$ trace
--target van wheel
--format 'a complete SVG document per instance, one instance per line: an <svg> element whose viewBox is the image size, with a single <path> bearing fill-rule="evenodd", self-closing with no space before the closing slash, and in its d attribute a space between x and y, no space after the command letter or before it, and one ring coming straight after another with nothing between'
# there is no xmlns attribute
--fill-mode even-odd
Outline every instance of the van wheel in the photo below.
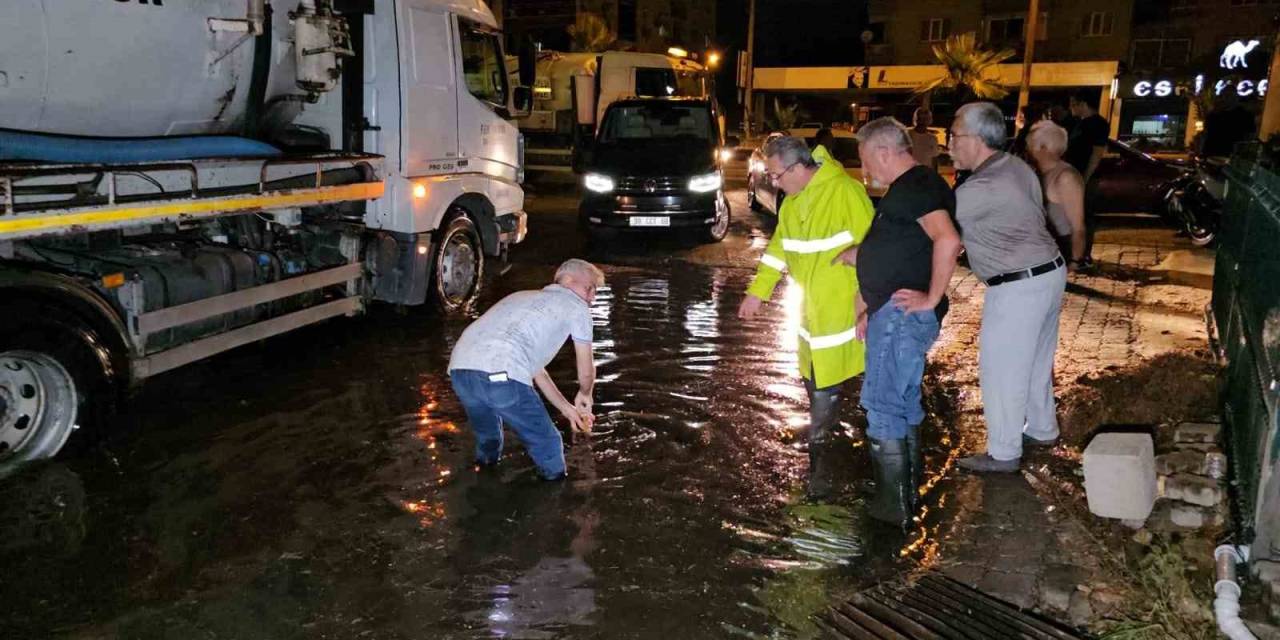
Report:
<svg viewBox="0 0 1280 640"><path fill-rule="evenodd" d="M484 256L480 236L474 223L461 209L455 209L446 220L445 224L439 231L432 266L432 296L437 307L448 314L467 308L478 296L481 288L484 264Z"/></svg>
<svg viewBox="0 0 1280 640"><path fill-rule="evenodd" d="M703 230L704 239L706 242L713 243L722 241L727 235L731 220L731 208L727 199L722 193L717 201L715 221Z"/></svg>
<svg viewBox="0 0 1280 640"><path fill-rule="evenodd" d="M101 343L92 330L50 308L39 306L31 309L29 317L43 319L39 325L20 321L0 323L0 384L0 475L23 463L53 457L61 451L82 422L103 422L114 411L114 399L101 364L89 345Z"/></svg>

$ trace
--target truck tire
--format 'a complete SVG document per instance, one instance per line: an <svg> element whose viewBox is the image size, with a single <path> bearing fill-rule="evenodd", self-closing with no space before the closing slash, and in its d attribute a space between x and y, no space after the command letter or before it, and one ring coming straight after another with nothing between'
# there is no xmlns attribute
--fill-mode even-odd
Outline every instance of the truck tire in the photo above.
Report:
<svg viewBox="0 0 1280 640"><path fill-rule="evenodd" d="M438 232L435 254L433 258L431 290L436 306L443 312L452 313L465 309L477 298L481 289L484 265L484 253L480 235L472 219L463 210L454 210L446 219L445 223Z"/></svg>
<svg viewBox="0 0 1280 640"><path fill-rule="evenodd" d="M709 243L716 243L722 241L727 235L731 220L731 208L727 196L721 194L717 204L715 221L711 225L703 229L703 241Z"/></svg>
<svg viewBox="0 0 1280 640"><path fill-rule="evenodd" d="M88 325L55 308L36 306L21 314L22 318L0 321L0 473L22 463L53 457L66 445L71 435L83 423L101 421L111 413L115 399L100 357L92 349L103 344Z"/></svg>

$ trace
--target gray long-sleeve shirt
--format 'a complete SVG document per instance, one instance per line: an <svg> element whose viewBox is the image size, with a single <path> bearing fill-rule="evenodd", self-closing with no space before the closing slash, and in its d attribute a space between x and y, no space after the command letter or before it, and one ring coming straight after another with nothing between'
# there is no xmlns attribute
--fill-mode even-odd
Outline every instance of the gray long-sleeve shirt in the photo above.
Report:
<svg viewBox="0 0 1280 640"><path fill-rule="evenodd" d="M1020 159L1002 152L998 152L980 165L956 191L956 212L963 243L972 269L979 278L985 280L1001 274L1025 269L1052 261L1058 257L1060 250L1049 232L1040 182L1034 171Z"/></svg>

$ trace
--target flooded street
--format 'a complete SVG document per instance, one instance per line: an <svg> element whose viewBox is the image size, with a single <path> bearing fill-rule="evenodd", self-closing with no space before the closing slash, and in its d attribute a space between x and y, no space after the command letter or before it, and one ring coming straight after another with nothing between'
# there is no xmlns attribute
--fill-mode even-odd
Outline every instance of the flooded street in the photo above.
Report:
<svg viewBox="0 0 1280 640"><path fill-rule="evenodd" d="M131 402L110 438L3 481L0 493L1 638L611 638L808 637L813 631L806 618L836 596L896 574L928 553L918 531L906 534L869 522L862 504L870 463L861 447L863 418L849 401L844 416L848 466L840 506L811 506L803 502L807 401L796 372L793 291L752 321L740 322L734 315L769 230L735 191L732 236L718 246L655 238L622 238L613 248L588 248L574 221L572 191L547 190L530 197L530 240L513 251L510 270L488 282L479 310L515 290L542 287L562 259L579 255L602 266L609 282L593 304L598 372L595 434L568 442L569 481L544 484L514 437L496 471L472 469L472 441L445 372L451 346L469 320L377 305L367 317L335 321L248 347L158 378ZM563 388L573 389L572 358L566 349L550 370ZM943 454L932 419L926 425L930 459Z"/></svg>

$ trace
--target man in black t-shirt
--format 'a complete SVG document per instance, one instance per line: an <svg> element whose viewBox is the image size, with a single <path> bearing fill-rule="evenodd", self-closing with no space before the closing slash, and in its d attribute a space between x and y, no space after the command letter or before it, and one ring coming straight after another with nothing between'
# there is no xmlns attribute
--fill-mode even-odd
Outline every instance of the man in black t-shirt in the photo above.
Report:
<svg viewBox="0 0 1280 640"><path fill-rule="evenodd" d="M1085 268L1091 266L1092 258L1091 254L1096 226L1091 179L1103 156L1109 136L1110 124L1097 113L1097 96L1087 90L1082 90L1071 97L1070 104L1071 111L1077 120L1069 132L1068 148L1063 158L1080 173L1086 186L1085 216L1086 242L1082 263Z"/></svg>
<svg viewBox="0 0 1280 640"><path fill-rule="evenodd" d="M873 517L900 525L910 521L923 471L917 430L924 417L920 389L926 354L938 335L941 321L947 310L946 292L960 249L960 237L952 222L956 199L945 181L933 171L917 163L912 154L912 141L905 127L888 116L868 123L857 132L863 172L875 183L890 186L877 205L875 218L863 243L844 252L836 259L856 264L860 288L857 333L866 343L866 371L860 401L867 412L877 491L869 512Z"/></svg>

